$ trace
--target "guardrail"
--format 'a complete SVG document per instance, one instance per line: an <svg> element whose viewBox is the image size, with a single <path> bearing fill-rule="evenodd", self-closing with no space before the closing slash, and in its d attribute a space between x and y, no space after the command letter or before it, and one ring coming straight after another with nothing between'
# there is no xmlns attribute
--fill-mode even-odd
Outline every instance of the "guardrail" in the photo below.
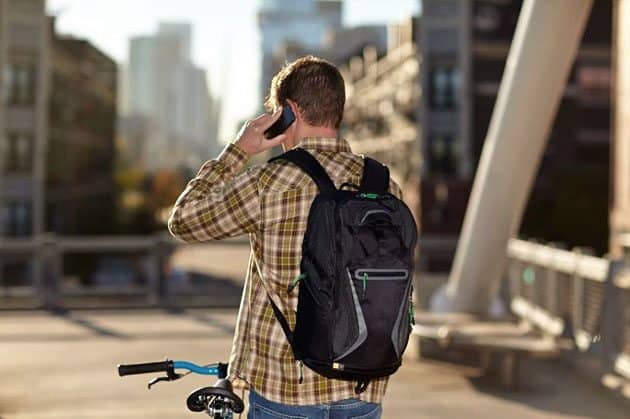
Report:
<svg viewBox="0 0 630 419"><path fill-rule="evenodd" d="M553 244L547 245L514 239L509 242L507 250L508 262L508 277L511 295L511 308L518 316L529 321L546 333L555 336L572 337L579 351L593 353L601 357L603 370L614 370L630 380L630 264L592 256L585 249L577 248L570 251Z"/></svg>
<svg viewBox="0 0 630 419"><path fill-rule="evenodd" d="M109 298L116 305L127 299L135 305L169 306L177 296L203 296L203 284L184 283L175 271L169 270L169 259L176 248L187 245L176 241L163 231L149 236L107 236L89 237L44 235L26 239L11 239L0 242L0 266L20 266L18 278L0 276L0 308L53 308L65 306L69 300L90 300L89 305L96 305L95 300ZM221 242L224 244L245 244L242 239Z"/></svg>

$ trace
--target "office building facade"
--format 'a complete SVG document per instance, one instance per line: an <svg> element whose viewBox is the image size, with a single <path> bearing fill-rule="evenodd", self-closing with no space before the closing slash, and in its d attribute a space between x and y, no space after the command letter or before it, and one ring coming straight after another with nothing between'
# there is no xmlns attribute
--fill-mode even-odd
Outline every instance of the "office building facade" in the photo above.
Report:
<svg viewBox="0 0 630 419"><path fill-rule="evenodd" d="M424 158L422 174L422 223L424 233L457 235L464 217L467 200L481 153L522 3L518 0L424 0L420 49L422 68L423 103L421 108L422 146ZM608 229L606 221L610 135L610 93L611 1L603 0L594 4L576 60L554 123L524 217L521 231L524 235L563 242L572 245L590 245L605 251ZM586 226L579 217L589 217L590 222ZM581 199L589 194L593 199Z"/></svg>
<svg viewBox="0 0 630 419"><path fill-rule="evenodd" d="M17 237L26 238L44 231L44 208L45 158L47 141L49 74L49 33L44 0L0 0L0 72L2 79L0 118L0 204L0 237Z"/></svg>
<svg viewBox="0 0 630 419"><path fill-rule="evenodd" d="M295 48L306 51L318 51L324 48L326 34L331 30L341 29L342 16L342 1L306 0L264 0L258 13L258 19L261 36L261 52L262 56L260 85L261 99L261 105L267 95L272 77L284 63L274 58L274 54L278 48L283 48L287 45L291 45Z"/></svg>
<svg viewBox="0 0 630 419"><path fill-rule="evenodd" d="M131 126L124 121L128 119L136 122L140 119L146 119L143 129L147 135L141 146L140 159L133 161L134 166L150 170L183 168L195 169L210 156L216 155L219 149L218 140L218 109L210 95L205 71L194 64L191 57L192 28L189 24L169 23L161 23L156 34L132 38L130 42L128 77L129 84L126 89L127 115L123 116L122 127ZM138 131L122 133L124 138L137 138ZM134 144L135 149L140 145Z"/></svg>

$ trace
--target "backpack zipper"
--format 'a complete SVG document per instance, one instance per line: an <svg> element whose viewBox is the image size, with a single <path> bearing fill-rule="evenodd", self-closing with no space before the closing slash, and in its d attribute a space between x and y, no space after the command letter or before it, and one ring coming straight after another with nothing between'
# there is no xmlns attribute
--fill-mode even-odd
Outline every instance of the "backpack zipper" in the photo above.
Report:
<svg viewBox="0 0 630 419"><path fill-rule="evenodd" d="M405 280L409 277L409 273L407 269L400 269L366 268L359 268L354 270L354 278L362 280L364 275L369 275L370 280Z"/></svg>

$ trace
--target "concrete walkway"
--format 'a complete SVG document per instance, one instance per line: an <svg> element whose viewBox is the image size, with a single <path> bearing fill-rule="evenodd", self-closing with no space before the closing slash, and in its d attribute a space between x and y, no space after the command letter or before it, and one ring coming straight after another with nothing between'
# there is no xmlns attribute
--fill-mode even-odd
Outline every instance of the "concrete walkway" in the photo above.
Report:
<svg viewBox="0 0 630 419"><path fill-rule="evenodd" d="M161 383L148 392L146 386L149 376L118 377L115 366L121 362L157 361L166 357L191 360L201 363L227 359L235 317L235 310L189 312L137 311L78 311L62 314L35 312L0 312L0 419L170 418L195 417L185 408L185 399L188 393L199 386L208 385L208 379L192 375L174 383ZM532 364L527 369L529 375L523 391L516 393L502 392L476 378L474 370L435 363L407 361L399 373L394 376L385 403L384 418L561 418L628 418L627 412L622 405L596 386L582 381L560 366L551 364Z"/></svg>

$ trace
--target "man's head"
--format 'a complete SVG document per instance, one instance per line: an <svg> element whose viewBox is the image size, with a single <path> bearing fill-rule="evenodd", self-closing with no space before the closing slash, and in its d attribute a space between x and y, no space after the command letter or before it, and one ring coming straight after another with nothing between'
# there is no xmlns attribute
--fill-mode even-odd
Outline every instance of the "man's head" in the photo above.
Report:
<svg viewBox="0 0 630 419"><path fill-rule="evenodd" d="M292 109L296 116L296 121L286 132L285 149L293 147L300 139L309 136L336 136L342 120L345 101L345 88L344 81L338 69L332 64L325 60L311 56L305 56L285 65L273 78L268 98L265 104L269 111L276 110L286 102Z"/></svg>

